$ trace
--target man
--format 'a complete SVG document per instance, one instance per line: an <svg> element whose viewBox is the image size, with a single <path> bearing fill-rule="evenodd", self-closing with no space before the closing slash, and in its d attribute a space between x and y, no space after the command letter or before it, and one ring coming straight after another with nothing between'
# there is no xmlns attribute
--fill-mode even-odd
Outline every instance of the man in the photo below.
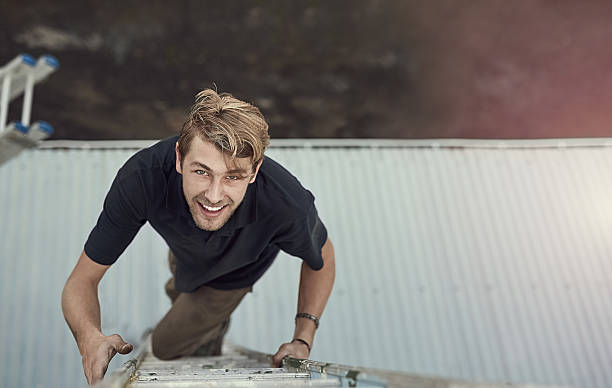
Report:
<svg viewBox="0 0 612 388"><path fill-rule="evenodd" d="M160 360L192 355L218 355L229 324L230 315L253 285L271 265L280 249L302 259L297 311L293 340L280 346L273 359L276 366L287 355L308 359L318 323L332 289L335 273L334 250L314 205L314 197L283 167L264 155L269 139L267 122L257 108L228 94L218 94L210 89L199 93L179 137L167 139L137 153L120 169L107 195L102 212L63 291L62 306L65 318L76 339L88 383L93 384L102 379L110 361L116 353L128 354L133 348L117 334L106 336L101 332L100 314L97 287L106 270L115 262L145 222L149 222L170 246L169 259L172 275L165 287L173 305L152 332L152 351Z"/></svg>

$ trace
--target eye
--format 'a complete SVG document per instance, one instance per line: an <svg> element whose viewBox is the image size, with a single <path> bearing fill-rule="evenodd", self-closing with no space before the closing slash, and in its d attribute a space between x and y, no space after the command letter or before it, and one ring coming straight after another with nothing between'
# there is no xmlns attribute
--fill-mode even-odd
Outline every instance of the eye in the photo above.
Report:
<svg viewBox="0 0 612 388"><path fill-rule="evenodd" d="M194 172L198 175L204 176L208 175L208 172L204 170L195 170Z"/></svg>
<svg viewBox="0 0 612 388"><path fill-rule="evenodd" d="M227 179L232 181L236 181L240 179L240 177L236 176L227 176Z"/></svg>

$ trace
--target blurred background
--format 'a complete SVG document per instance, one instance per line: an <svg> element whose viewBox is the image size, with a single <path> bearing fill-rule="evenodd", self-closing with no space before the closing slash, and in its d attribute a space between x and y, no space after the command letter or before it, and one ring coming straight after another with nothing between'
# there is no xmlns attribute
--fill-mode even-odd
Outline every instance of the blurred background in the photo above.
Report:
<svg viewBox="0 0 612 388"><path fill-rule="evenodd" d="M198 0L101 2L91 0L54 2L5 0L1 6L0 59L4 64L19 53L52 54L60 60L60 70L34 92L33 119L49 121L55 129L54 139L157 139L177 133L196 92L212 86L258 105L268 120L272 138L504 138L605 137L612 135L612 50L608 50L612 29L612 3L605 1L545 0L523 1L477 0L470 1L370 0L334 1L290 1L280 0L223 2ZM14 102L8 119L17 116L22 107Z"/></svg>

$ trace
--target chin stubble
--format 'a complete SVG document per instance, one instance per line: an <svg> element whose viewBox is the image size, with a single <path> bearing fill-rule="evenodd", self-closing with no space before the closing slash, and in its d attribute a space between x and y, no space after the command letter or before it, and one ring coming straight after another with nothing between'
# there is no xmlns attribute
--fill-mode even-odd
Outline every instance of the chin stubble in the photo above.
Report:
<svg viewBox="0 0 612 388"><path fill-rule="evenodd" d="M215 231L220 229L231 217L233 215L234 209L226 209L223 211L231 211L228 215L223 216L217 220L212 221L213 225L216 221L220 221L219 225L213 229L204 225L197 220L201 219L208 220L201 212L200 206L197 199L194 198L190 206L190 212L191 210L193 220L197 227L203 230L210 231ZM231 202L223 206L231 207ZM209 206L207 202L208 201L204 201L208 207Z"/></svg>

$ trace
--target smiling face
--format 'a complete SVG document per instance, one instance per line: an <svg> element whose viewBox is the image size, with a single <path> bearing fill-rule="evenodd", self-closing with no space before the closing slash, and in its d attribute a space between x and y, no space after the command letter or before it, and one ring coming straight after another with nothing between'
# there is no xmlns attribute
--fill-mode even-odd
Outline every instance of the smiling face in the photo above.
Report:
<svg viewBox="0 0 612 388"><path fill-rule="evenodd" d="M199 136L195 136L192 140L188 151L181 161L177 142L176 155L176 170L182 177L183 192L190 209L195 224L202 230L213 231L220 229L229 219L243 200L249 183L254 182L261 165L261 160L257 165L254 172L250 158L232 158L222 152L212 143L202 140Z"/></svg>

